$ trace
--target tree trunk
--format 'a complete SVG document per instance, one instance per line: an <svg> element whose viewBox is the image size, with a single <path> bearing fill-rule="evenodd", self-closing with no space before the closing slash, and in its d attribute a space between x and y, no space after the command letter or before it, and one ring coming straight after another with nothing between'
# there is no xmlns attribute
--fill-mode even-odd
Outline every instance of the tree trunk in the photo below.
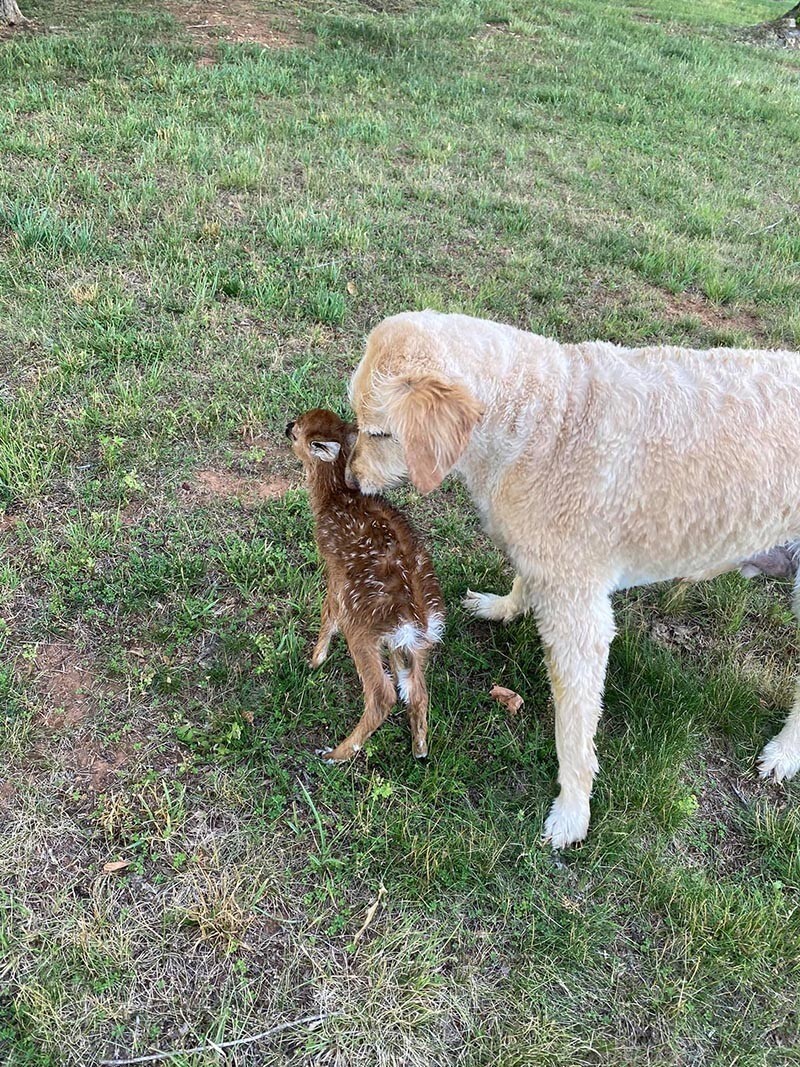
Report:
<svg viewBox="0 0 800 1067"><path fill-rule="evenodd" d="M16 0L0 0L0 24L19 24L27 21L20 10Z"/></svg>

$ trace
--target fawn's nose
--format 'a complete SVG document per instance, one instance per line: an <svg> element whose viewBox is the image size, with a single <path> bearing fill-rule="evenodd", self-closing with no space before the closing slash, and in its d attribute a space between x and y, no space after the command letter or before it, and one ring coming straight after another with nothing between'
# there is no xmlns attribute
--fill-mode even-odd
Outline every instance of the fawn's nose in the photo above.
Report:
<svg viewBox="0 0 800 1067"><path fill-rule="evenodd" d="M291 438L293 428L295 424L293 420L292 422L287 423L285 432L287 437Z"/></svg>
<svg viewBox="0 0 800 1067"><path fill-rule="evenodd" d="M345 482L348 488L353 489L359 489L359 484L358 480L353 473L349 465L345 468Z"/></svg>

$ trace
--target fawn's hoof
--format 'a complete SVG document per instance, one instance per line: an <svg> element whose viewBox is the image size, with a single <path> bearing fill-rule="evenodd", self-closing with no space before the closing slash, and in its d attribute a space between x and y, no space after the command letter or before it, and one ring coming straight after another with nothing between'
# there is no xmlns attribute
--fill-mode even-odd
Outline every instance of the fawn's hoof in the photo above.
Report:
<svg viewBox="0 0 800 1067"><path fill-rule="evenodd" d="M317 749L316 754L322 758L327 765L339 765L347 762L361 750L361 745L352 745L343 750L341 745L335 749L329 748Z"/></svg>

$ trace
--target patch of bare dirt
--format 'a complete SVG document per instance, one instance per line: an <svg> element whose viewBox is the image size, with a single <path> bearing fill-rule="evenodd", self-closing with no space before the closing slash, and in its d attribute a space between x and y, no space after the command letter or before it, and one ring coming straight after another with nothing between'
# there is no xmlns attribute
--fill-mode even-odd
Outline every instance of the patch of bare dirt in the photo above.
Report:
<svg viewBox="0 0 800 1067"><path fill-rule="evenodd" d="M361 0L362 6L373 12L392 15L403 15L412 12L417 7L415 0Z"/></svg>
<svg viewBox="0 0 800 1067"><path fill-rule="evenodd" d="M292 487L292 483L288 478L276 475L264 477L241 475L229 470L205 469L196 472L192 481L183 483L182 488L186 493L205 499L220 498L224 500L237 500L245 506L249 506L281 497Z"/></svg>
<svg viewBox="0 0 800 1067"><path fill-rule="evenodd" d="M740 309L735 310L715 305L698 293L687 292L676 294L662 292L660 294L667 316L671 319L677 319L689 316L696 318L706 326L714 329L733 328L741 330L757 337L764 335L763 322L754 314Z"/></svg>
<svg viewBox="0 0 800 1067"><path fill-rule="evenodd" d="M298 46L305 41L296 18L290 11L282 11L275 5L262 5L252 0L203 0L199 2L182 2L178 0L167 0L164 6L184 27L192 38L200 47L202 53L196 64L201 67L214 65L214 46L217 42L257 44L269 49L284 49Z"/></svg>
<svg viewBox="0 0 800 1067"><path fill-rule="evenodd" d="M746 41L756 44L766 44L774 46L800 49L800 4L784 16L744 30L741 35Z"/></svg>
<svg viewBox="0 0 800 1067"><path fill-rule="evenodd" d="M104 750L100 751L88 744L77 746L74 750L74 765L76 775L81 778L88 789L94 792L103 792L111 785L117 776L117 772L126 764L129 758L129 751L124 748Z"/></svg>
<svg viewBox="0 0 800 1067"><path fill-rule="evenodd" d="M10 810L14 796L16 791L14 787L10 782L4 781L0 781L0 811L6 811Z"/></svg>
<svg viewBox="0 0 800 1067"><path fill-rule="evenodd" d="M650 638L657 644L673 651L692 651L701 639L701 627L667 617L652 620L649 629Z"/></svg>
<svg viewBox="0 0 800 1067"><path fill-rule="evenodd" d="M88 657L80 653L67 641L58 639L40 647L35 658L32 671L37 687L46 697L51 706L45 717L45 724L52 729L77 726L94 708L97 684L96 678L89 665Z"/></svg>
<svg viewBox="0 0 800 1067"><path fill-rule="evenodd" d="M708 747L698 774L698 786L696 792L697 810L694 822L694 832L686 836L685 845L687 851L703 865L710 864L720 874L740 873L759 863L752 842L736 813L749 810L763 794L763 784L751 773L742 773L733 756Z"/></svg>
<svg viewBox="0 0 800 1067"><path fill-rule="evenodd" d="M0 41L9 39L15 35L26 33L35 33L39 28L36 23L27 18L24 21L11 24L0 22Z"/></svg>

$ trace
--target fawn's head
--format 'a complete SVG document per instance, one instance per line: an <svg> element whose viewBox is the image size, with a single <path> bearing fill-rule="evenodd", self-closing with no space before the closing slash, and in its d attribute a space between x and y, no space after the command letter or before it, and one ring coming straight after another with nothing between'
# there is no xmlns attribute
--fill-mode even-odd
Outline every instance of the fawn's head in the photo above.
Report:
<svg viewBox="0 0 800 1067"><path fill-rule="evenodd" d="M301 415L294 421L287 424L286 435L291 439L293 452L301 459L307 471L313 470L320 463L333 464L341 455L343 464L349 455L357 434L356 426L343 420L333 412L325 409L313 409Z"/></svg>

